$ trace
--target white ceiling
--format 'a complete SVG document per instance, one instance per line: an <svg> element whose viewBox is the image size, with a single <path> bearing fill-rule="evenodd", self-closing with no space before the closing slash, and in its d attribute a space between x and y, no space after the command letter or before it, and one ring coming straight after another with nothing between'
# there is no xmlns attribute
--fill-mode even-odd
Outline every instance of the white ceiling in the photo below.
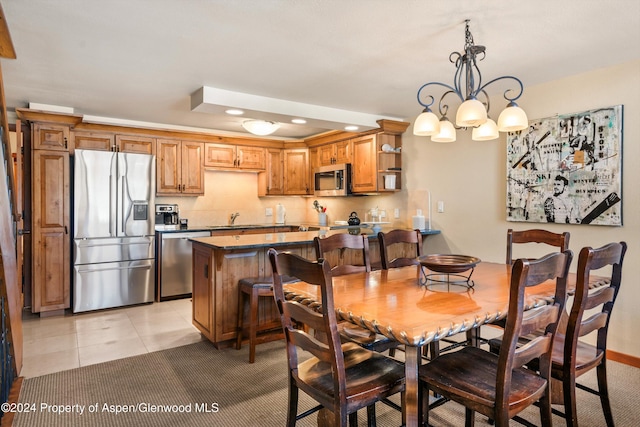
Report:
<svg viewBox="0 0 640 427"><path fill-rule="evenodd" d="M1 0L18 59L2 61L7 108L26 107L29 102L73 107L77 114L186 127L244 132L239 123L244 119L217 113L191 111L191 95L203 86L376 116L412 121L421 110L415 98L418 87L431 80L452 84L454 68L448 61L449 54L464 47L464 19L469 18L475 43L486 46L486 58L479 64L485 81L504 75L518 76L526 86L521 101L526 104L526 87L567 76L640 58L640 2L636 0L549 0L527 1L497 0L190 0ZM298 138L327 130L320 127L285 124L271 137ZM503 102L494 99L492 103L496 115Z"/></svg>

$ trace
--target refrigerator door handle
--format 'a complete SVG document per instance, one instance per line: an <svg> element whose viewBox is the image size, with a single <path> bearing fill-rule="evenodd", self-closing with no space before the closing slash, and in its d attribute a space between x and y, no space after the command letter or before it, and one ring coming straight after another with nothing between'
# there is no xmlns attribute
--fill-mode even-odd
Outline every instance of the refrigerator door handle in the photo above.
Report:
<svg viewBox="0 0 640 427"><path fill-rule="evenodd" d="M94 268L96 267L88 268L77 268L78 273L94 272L103 271L123 270L142 269L150 270L152 266L148 265L142 265L138 266L127 266L121 267L99 268Z"/></svg>
<svg viewBox="0 0 640 427"><path fill-rule="evenodd" d="M121 231L122 235L125 235L125 225L127 216L125 214L125 199L126 181L126 177L123 176L122 179L121 201Z"/></svg>
<svg viewBox="0 0 640 427"><path fill-rule="evenodd" d="M112 238L114 236L113 227L114 222L113 217L112 196L111 198L112 190L112 179L110 179L109 182L109 234Z"/></svg>
<svg viewBox="0 0 640 427"><path fill-rule="evenodd" d="M142 241L139 241L135 242L124 242L110 243L109 246L120 246L137 245L146 244L151 245L152 243L151 241L147 242ZM78 243L78 247L84 248L95 247L103 247L106 245L104 244L86 244Z"/></svg>

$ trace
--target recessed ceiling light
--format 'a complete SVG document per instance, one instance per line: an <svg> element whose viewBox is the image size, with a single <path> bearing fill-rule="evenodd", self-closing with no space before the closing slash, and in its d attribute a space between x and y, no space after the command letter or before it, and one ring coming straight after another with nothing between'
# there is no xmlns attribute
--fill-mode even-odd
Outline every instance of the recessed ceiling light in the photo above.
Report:
<svg viewBox="0 0 640 427"><path fill-rule="evenodd" d="M298 118L295 118L291 120L292 123L299 124L305 124L307 123L306 120Z"/></svg>
<svg viewBox="0 0 640 427"><path fill-rule="evenodd" d="M355 131L359 129L359 127L358 126L350 125L348 127L347 125L344 129L348 131Z"/></svg>
<svg viewBox="0 0 640 427"><path fill-rule="evenodd" d="M227 114L234 115L243 115L244 113L244 111L239 109L228 109L225 111Z"/></svg>

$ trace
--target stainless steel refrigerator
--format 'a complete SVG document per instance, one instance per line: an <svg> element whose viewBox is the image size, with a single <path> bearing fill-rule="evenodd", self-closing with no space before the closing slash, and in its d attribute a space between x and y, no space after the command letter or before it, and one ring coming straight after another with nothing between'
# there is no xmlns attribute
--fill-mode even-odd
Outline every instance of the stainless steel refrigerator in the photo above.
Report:
<svg viewBox="0 0 640 427"><path fill-rule="evenodd" d="M111 152L77 149L74 156L73 218L73 312L82 312L154 301L155 263L155 210L154 206L155 188L155 155Z"/></svg>

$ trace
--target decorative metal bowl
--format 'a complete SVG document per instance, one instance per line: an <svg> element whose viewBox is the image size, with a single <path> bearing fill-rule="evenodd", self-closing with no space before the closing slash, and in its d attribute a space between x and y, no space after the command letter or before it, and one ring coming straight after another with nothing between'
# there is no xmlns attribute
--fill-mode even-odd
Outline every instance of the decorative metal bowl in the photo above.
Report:
<svg viewBox="0 0 640 427"><path fill-rule="evenodd" d="M473 268L481 261L479 258L465 255L445 254L433 254L431 255L422 256L418 258L421 265L432 271L439 273L452 274L461 273Z"/></svg>

